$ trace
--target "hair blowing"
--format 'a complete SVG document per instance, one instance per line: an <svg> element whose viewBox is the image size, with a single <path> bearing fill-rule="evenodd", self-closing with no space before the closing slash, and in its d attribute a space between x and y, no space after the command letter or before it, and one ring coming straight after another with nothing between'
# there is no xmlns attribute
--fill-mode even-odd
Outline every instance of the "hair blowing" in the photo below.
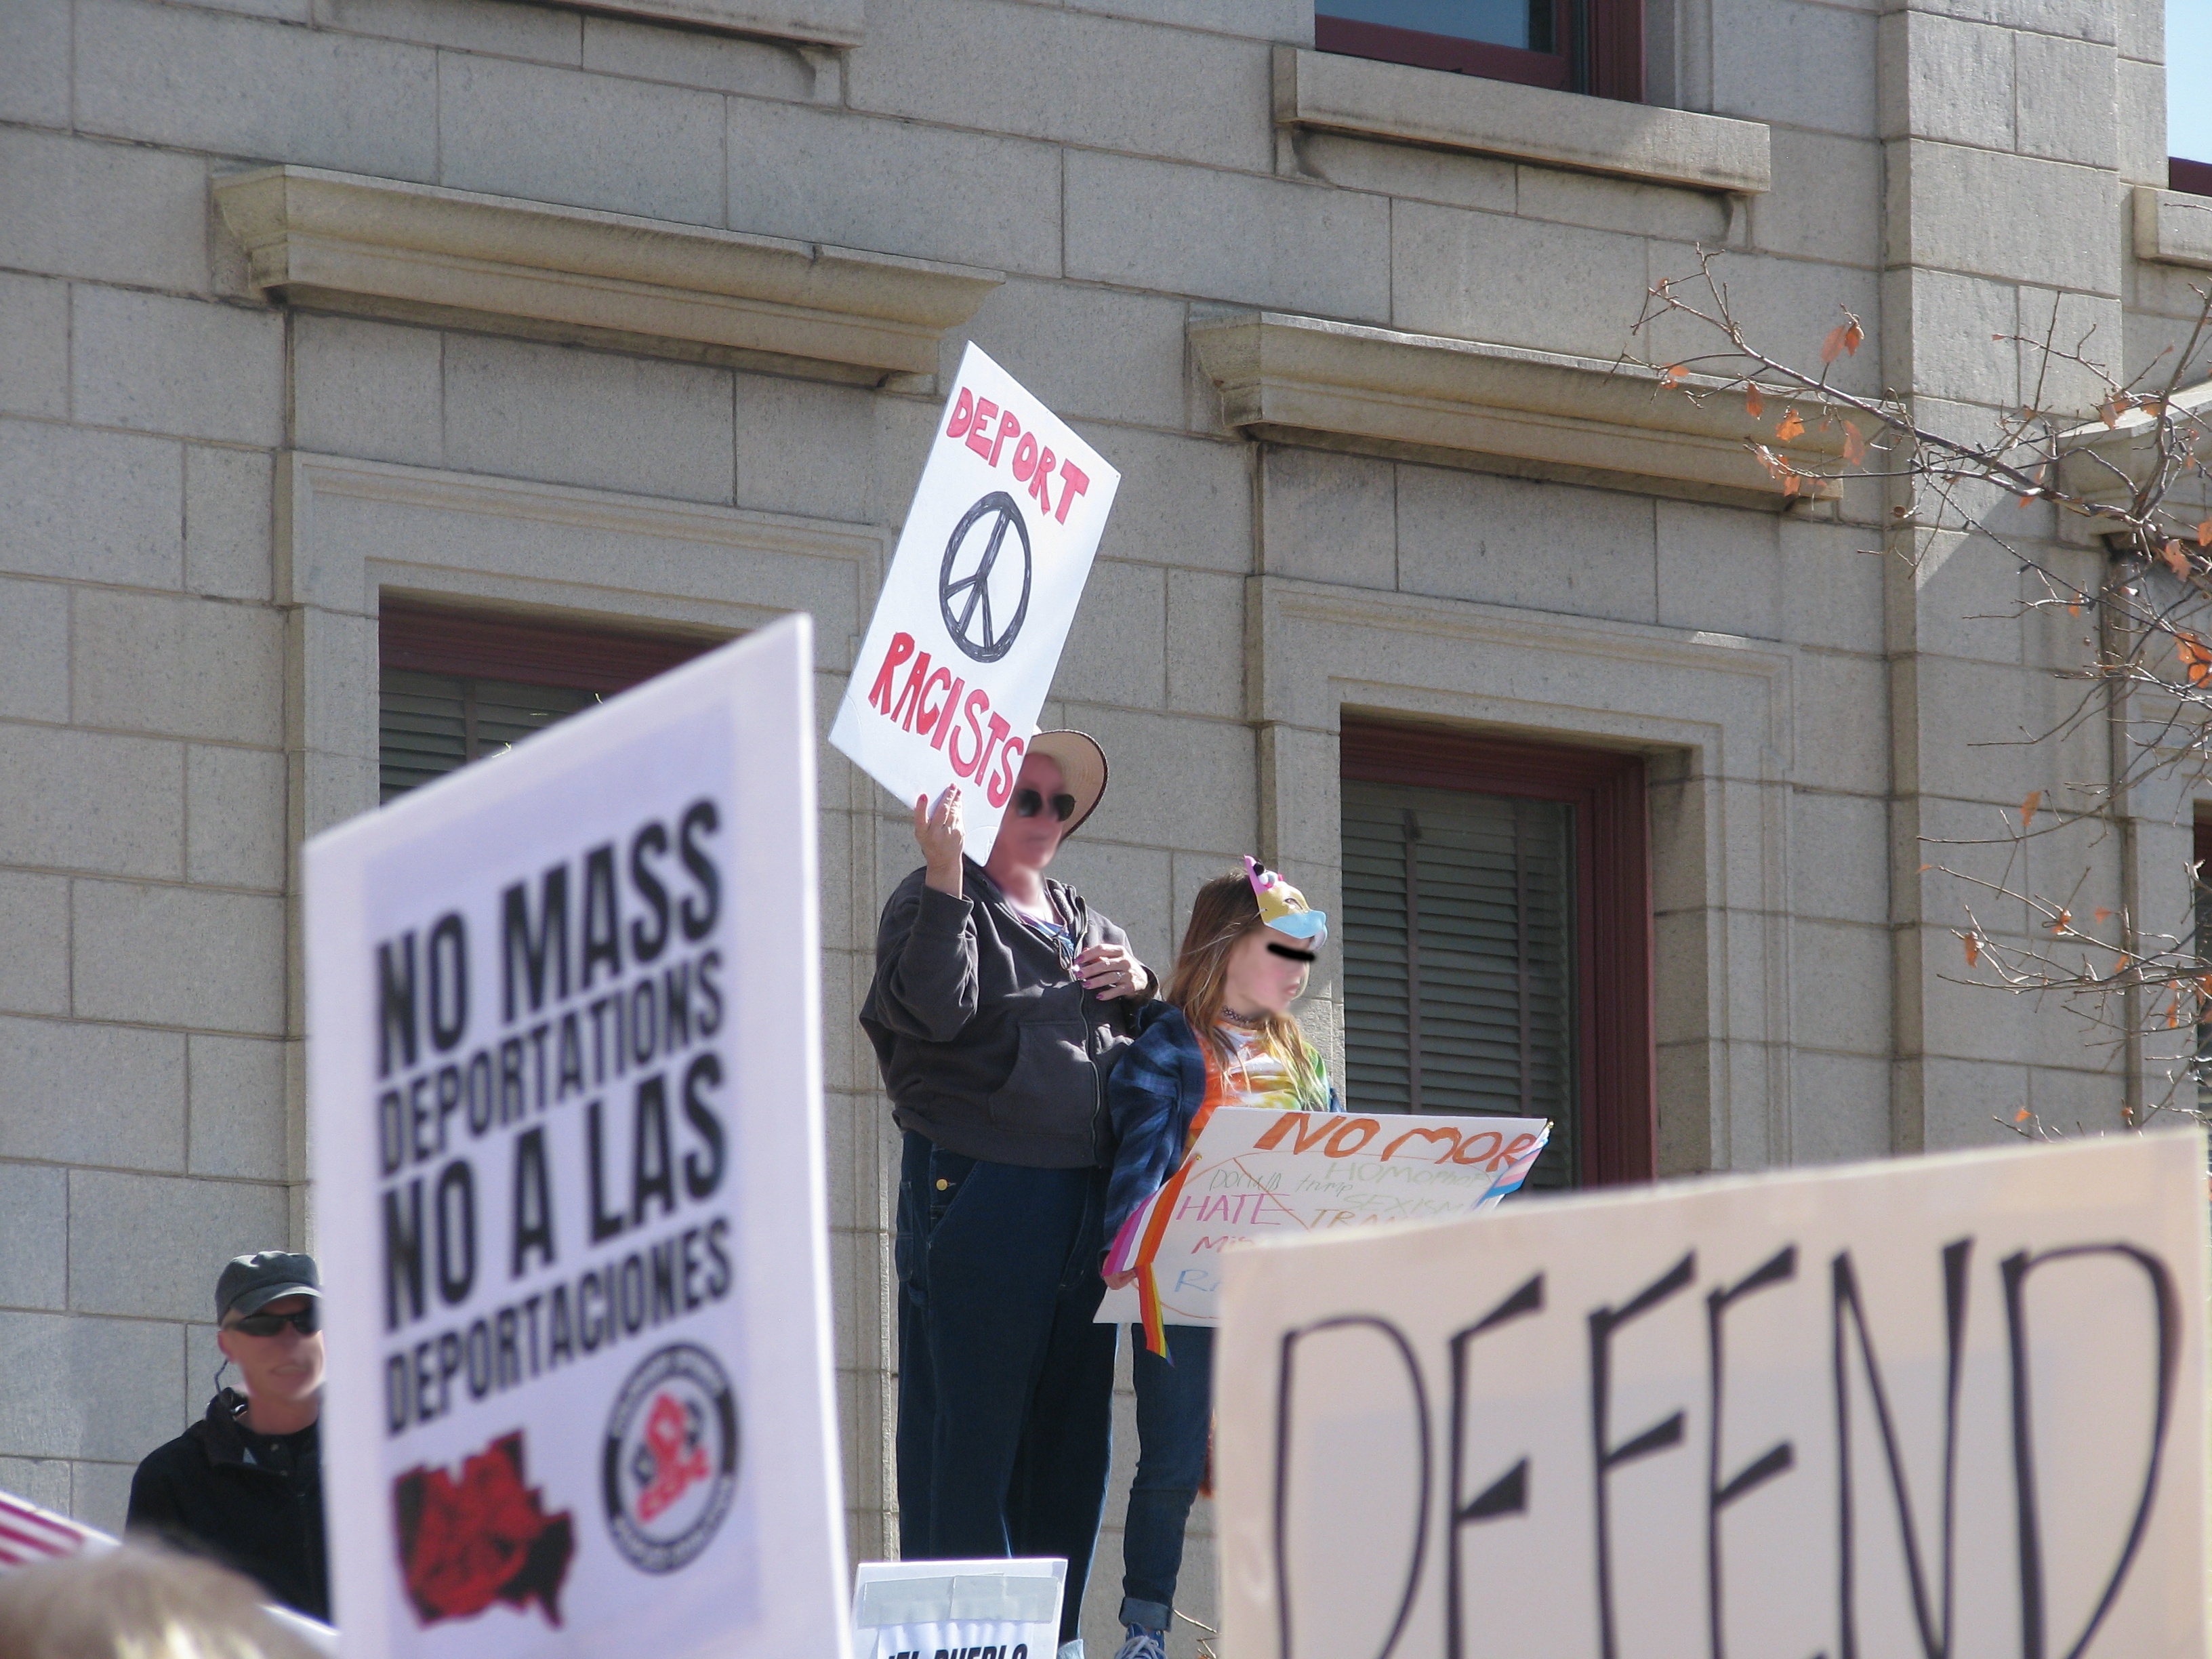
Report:
<svg viewBox="0 0 2212 1659"><path fill-rule="evenodd" d="M1227 960L1237 944L1265 925L1248 874L1242 870L1209 880L1197 892L1166 999L1182 1012L1193 1030L1224 1064L1234 1058L1233 1050L1219 1028L1226 994ZM1297 1023L1287 1014L1267 1014L1261 1029L1290 1060L1294 1070L1302 1075L1310 1064L1310 1049Z"/></svg>

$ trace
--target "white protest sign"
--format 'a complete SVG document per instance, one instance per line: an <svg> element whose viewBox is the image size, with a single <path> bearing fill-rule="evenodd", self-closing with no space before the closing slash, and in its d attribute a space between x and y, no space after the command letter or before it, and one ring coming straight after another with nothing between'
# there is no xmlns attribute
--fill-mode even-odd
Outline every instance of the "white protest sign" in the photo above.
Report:
<svg viewBox="0 0 2212 1659"><path fill-rule="evenodd" d="M856 1571L854 1607L855 1659L1052 1659L1056 1653L1066 1563L1060 1559L1014 1559L860 1563Z"/></svg>
<svg viewBox="0 0 2212 1659"><path fill-rule="evenodd" d="M1218 1484L1227 1648L1241 1659L1316 1659L1326 1655L1677 1659L1821 1655L1960 1659L2200 1659L2205 1652L2205 1149L2192 1132L1922 1158L1512 1206L1462 1222L1335 1235L1231 1255L1217 1348Z"/></svg>
<svg viewBox="0 0 2212 1659"><path fill-rule="evenodd" d="M1107 1270L1150 1269L1164 1324L1216 1324L1223 1254L1232 1245L1262 1239L1298 1237L1344 1228L1460 1217L1496 1203L1520 1187L1548 1140L1550 1124L1543 1119L1285 1112L1264 1108L1218 1108L1207 1116L1182 1166L1121 1229L1106 1259ZM1134 1289L1108 1292L1097 1317L1099 1322L1122 1322L1141 1316L1140 1294Z"/></svg>
<svg viewBox="0 0 2212 1659"><path fill-rule="evenodd" d="M910 808L919 797L962 784L967 849L978 861L988 858L1078 605L1121 477L1116 470L972 343L966 349L830 740Z"/></svg>
<svg viewBox="0 0 2212 1659"><path fill-rule="evenodd" d="M799 617L713 653L489 760L318 837L305 849L312 1141L331 1364L322 1428L336 1607L349 1659L538 1659L538 1656L846 1655L842 1504L830 1355L818 1036L811 629Z"/></svg>

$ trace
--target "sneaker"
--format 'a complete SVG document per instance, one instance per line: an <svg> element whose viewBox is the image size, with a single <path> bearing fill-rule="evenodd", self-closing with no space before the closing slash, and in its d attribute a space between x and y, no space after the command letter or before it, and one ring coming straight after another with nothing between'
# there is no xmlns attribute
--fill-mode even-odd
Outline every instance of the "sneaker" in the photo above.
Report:
<svg viewBox="0 0 2212 1659"><path fill-rule="evenodd" d="M1114 1659L1166 1659L1165 1632L1151 1631L1133 1626L1125 1627L1127 1633L1125 1640Z"/></svg>

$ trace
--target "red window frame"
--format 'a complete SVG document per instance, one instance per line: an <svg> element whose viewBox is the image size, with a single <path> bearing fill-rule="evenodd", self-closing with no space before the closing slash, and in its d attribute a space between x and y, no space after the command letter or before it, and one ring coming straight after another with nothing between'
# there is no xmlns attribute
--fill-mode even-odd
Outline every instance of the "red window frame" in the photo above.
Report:
<svg viewBox="0 0 2212 1659"><path fill-rule="evenodd" d="M2175 191L2212 197L2212 162L2169 156L2168 169L2168 188Z"/></svg>
<svg viewBox="0 0 2212 1659"><path fill-rule="evenodd" d="M610 694L626 690L714 647L720 641L455 609L387 597L379 605L380 660L383 667Z"/></svg>
<svg viewBox="0 0 2212 1659"><path fill-rule="evenodd" d="M1568 803L1575 807L1577 1103L1582 1113L1579 1182L1587 1188L1656 1179L1657 1144L1654 994L1654 921L1644 764L1639 755L1539 743L1350 717L1342 723L1340 769L1345 779L1422 787L1441 787Z"/></svg>
<svg viewBox="0 0 2212 1659"><path fill-rule="evenodd" d="M1644 100L1644 0L1553 0L1555 52L1543 52L1324 15L1317 9L1328 0L1318 0L1315 25L1316 50L1638 102Z"/></svg>

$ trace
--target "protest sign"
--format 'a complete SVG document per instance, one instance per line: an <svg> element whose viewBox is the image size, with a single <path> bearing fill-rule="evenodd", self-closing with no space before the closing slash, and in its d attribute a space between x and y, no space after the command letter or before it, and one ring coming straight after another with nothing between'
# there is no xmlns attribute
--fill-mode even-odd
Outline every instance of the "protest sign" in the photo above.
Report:
<svg viewBox="0 0 2212 1659"><path fill-rule="evenodd" d="M1513 1206L1461 1223L1331 1235L1230 1255L1216 1350L1217 1448L1225 1636L1239 1659L1363 1656L1721 1659L1722 1655L2087 1659L2205 1653L2205 1151L2191 1132L1914 1159Z"/></svg>
<svg viewBox="0 0 2212 1659"><path fill-rule="evenodd" d="M967 851L979 861L988 858L1078 605L1119 482L1119 472L972 343L966 349L831 733L830 741L910 808L919 797L962 785Z"/></svg>
<svg viewBox="0 0 2212 1659"><path fill-rule="evenodd" d="M969 1560L860 1563L857 1568L854 1595L855 1659L1050 1659L1056 1650L1066 1562L1058 1559L994 1559Z"/></svg>
<svg viewBox="0 0 2212 1659"><path fill-rule="evenodd" d="M1215 1325L1224 1252L1236 1243L1387 1223L1456 1218L1495 1203L1520 1187L1548 1139L1550 1124L1542 1119L1285 1112L1263 1108L1219 1108L1207 1115L1181 1167L1121 1228L1104 1263L1109 1273L1138 1268L1152 1286L1109 1292L1097 1316L1098 1322L1154 1322L1148 1301L1156 1293L1159 1323Z"/></svg>
<svg viewBox="0 0 2212 1659"><path fill-rule="evenodd" d="M322 1425L336 1607L348 1654L360 1659L519 1659L596 1653L844 1656L849 1644L830 1355L819 1070L810 625L799 617L707 655L527 742L317 838L305 850L312 1139L331 1365Z"/></svg>

